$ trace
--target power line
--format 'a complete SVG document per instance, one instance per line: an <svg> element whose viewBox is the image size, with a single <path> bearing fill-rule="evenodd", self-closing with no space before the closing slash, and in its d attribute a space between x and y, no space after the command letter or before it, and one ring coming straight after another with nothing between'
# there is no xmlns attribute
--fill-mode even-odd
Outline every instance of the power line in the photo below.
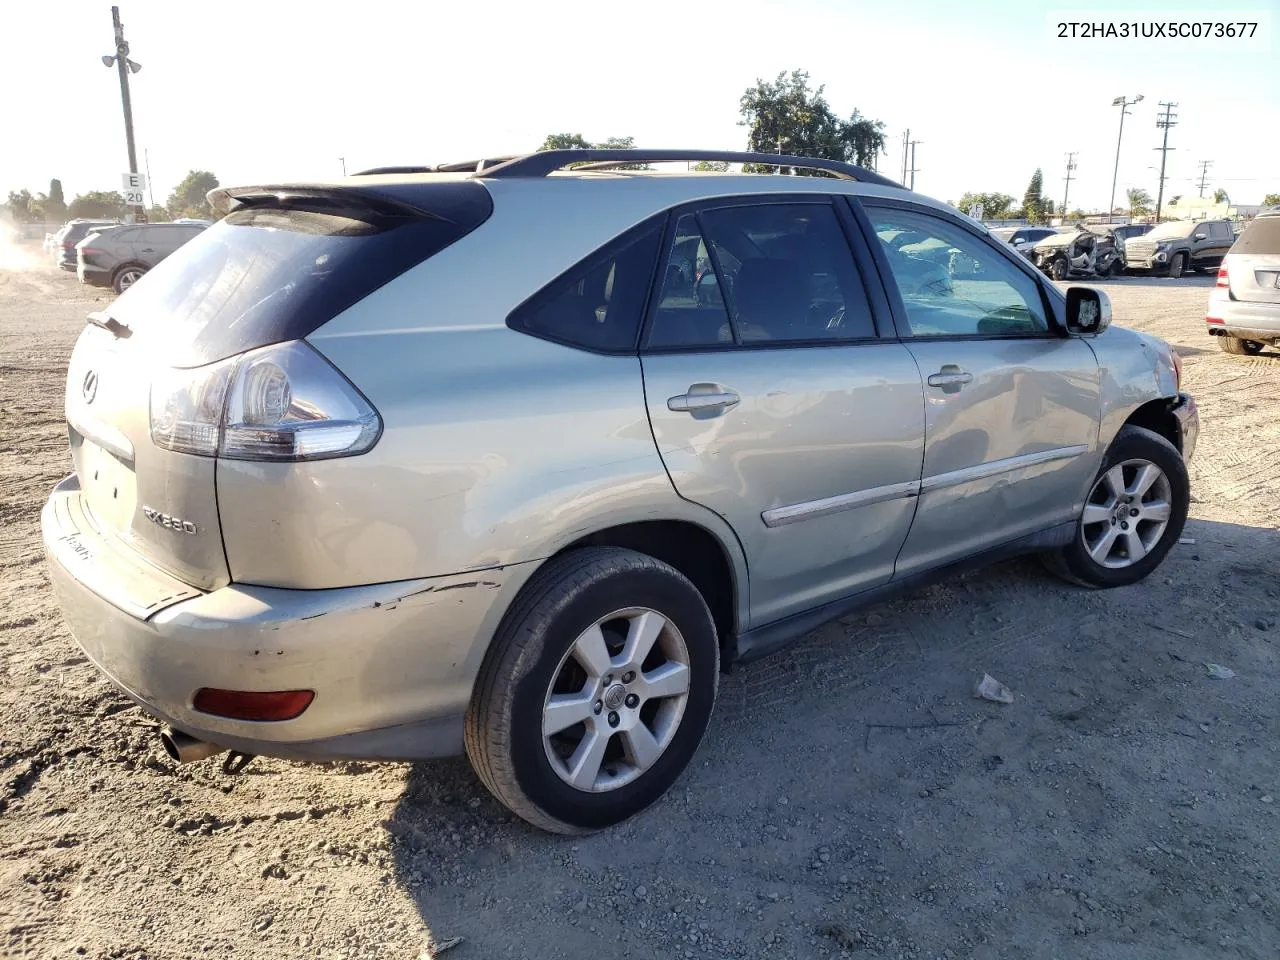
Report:
<svg viewBox="0 0 1280 960"><path fill-rule="evenodd" d="M1203 198L1206 184L1208 167L1215 161L1209 160L1203 160L1198 162L1201 167L1201 171L1199 177L1200 181L1199 188L1199 196Z"/></svg>
<svg viewBox="0 0 1280 960"><path fill-rule="evenodd" d="M1074 151L1066 154L1067 158L1063 203L1061 212L1065 223L1068 207L1068 201L1069 187L1071 180L1072 171L1076 169L1077 165L1075 161L1078 151Z"/></svg>
<svg viewBox="0 0 1280 960"><path fill-rule="evenodd" d="M1169 130L1178 123L1172 109L1179 104L1161 101L1159 104L1165 111L1157 116L1157 128L1164 130L1162 146L1154 148L1162 153L1161 157L1156 216L1156 223L1160 222L1162 207L1163 194L1166 178L1165 172L1166 168L1167 153L1172 149L1168 145Z"/></svg>

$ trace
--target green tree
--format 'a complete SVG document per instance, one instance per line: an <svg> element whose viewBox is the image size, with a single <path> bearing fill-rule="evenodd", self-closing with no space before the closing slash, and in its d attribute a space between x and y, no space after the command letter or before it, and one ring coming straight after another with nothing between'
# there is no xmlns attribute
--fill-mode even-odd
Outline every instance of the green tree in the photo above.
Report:
<svg viewBox="0 0 1280 960"><path fill-rule="evenodd" d="M219 186L219 181L212 172L200 170L190 170L186 176L177 186L169 198L166 206L170 215L175 219L184 217L204 219L211 219L213 214L206 198L207 193Z"/></svg>
<svg viewBox="0 0 1280 960"><path fill-rule="evenodd" d="M967 192L962 195L957 208L966 214L976 205L982 205L982 219L1004 219L1011 210L1015 201L1014 197L1000 193L981 193Z"/></svg>
<svg viewBox="0 0 1280 960"><path fill-rule="evenodd" d="M50 189L42 204L45 221L62 223L67 217L67 205L65 200L61 181L55 178L50 180Z"/></svg>
<svg viewBox="0 0 1280 960"><path fill-rule="evenodd" d="M36 206L37 202L27 189L17 191L10 191L8 195L7 206L15 222L34 222L38 219Z"/></svg>
<svg viewBox="0 0 1280 960"><path fill-rule="evenodd" d="M120 218L125 214L125 207L121 193L114 191L90 191L75 197L68 206L68 213L71 218L105 219Z"/></svg>
<svg viewBox="0 0 1280 960"><path fill-rule="evenodd" d="M1043 205L1043 176L1041 168L1036 168L1025 192L1023 200L1023 216L1031 223L1039 223L1044 217Z"/></svg>
<svg viewBox="0 0 1280 960"><path fill-rule="evenodd" d="M1135 217L1151 213L1152 198L1147 190L1140 188L1128 188L1126 192L1129 208L1129 215Z"/></svg>
<svg viewBox="0 0 1280 960"><path fill-rule="evenodd" d="M1170 198L1169 203L1171 205L1177 205L1181 199L1182 195L1178 194L1179 195L1174 195Z"/></svg>
<svg viewBox="0 0 1280 960"><path fill-rule="evenodd" d="M579 133L558 133L548 135L538 150L540 151L570 149L589 149L592 145Z"/></svg>
<svg viewBox="0 0 1280 960"><path fill-rule="evenodd" d="M810 90L808 72L794 69L789 75L782 71L772 83L757 78L755 86L747 89L740 100L741 125L748 127L748 150L761 153L783 152L796 156L832 159L871 167L885 143L882 122L863 117L855 108L848 121L840 119L826 101L823 86ZM816 171L793 170L784 166L781 172L813 175ZM777 169L768 165L754 165L750 168L759 172Z"/></svg>
<svg viewBox="0 0 1280 960"><path fill-rule="evenodd" d="M1230 199L1226 189L1219 188L1214 191L1214 202L1218 204L1229 203Z"/></svg>
<svg viewBox="0 0 1280 960"><path fill-rule="evenodd" d="M166 208L159 204L154 204L147 210L147 218L148 222L155 223L169 222L171 218Z"/></svg>
<svg viewBox="0 0 1280 960"><path fill-rule="evenodd" d="M1263 199L1262 205L1267 207L1276 206L1280 206L1280 193L1268 193Z"/></svg>
<svg viewBox="0 0 1280 960"><path fill-rule="evenodd" d="M699 172L727 172L730 166L728 162L718 161L707 161L705 160L694 163L693 170Z"/></svg>

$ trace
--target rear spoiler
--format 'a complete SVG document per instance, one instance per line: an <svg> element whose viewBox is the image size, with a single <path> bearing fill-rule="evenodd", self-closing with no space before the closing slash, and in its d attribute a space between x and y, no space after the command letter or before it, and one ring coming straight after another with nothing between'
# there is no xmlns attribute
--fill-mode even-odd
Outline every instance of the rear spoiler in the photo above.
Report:
<svg viewBox="0 0 1280 960"><path fill-rule="evenodd" d="M208 192L207 199L216 216L221 217L234 210L249 207L310 210L351 216L357 219L381 218L446 220L437 214L373 189L338 186L296 184L292 185L267 185L227 188L219 187Z"/></svg>

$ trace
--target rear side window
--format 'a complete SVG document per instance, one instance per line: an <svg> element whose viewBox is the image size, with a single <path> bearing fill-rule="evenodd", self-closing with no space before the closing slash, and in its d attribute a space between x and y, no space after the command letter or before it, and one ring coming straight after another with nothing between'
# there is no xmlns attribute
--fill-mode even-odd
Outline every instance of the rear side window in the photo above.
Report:
<svg viewBox="0 0 1280 960"><path fill-rule="evenodd" d="M627 232L577 264L515 310L507 320L511 328L531 335L591 351L607 353L635 353L662 230L662 217Z"/></svg>
<svg viewBox="0 0 1280 960"><path fill-rule="evenodd" d="M159 345L167 362L180 366L199 366L268 344L303 338L359 300L481 225L493 208L485 187L466 182L422 185L410 199L421 210L441 209L439 217L389 214L364 208L359 202L331 203L301 199L284 206L248 206L235 210L179 247L111 305L110 316L131 327L134 336Z"/></svg>
<svg viewBox="0 0 1280 960"><path fill-rule="evenodd" d="M1258 217L1247 226L1236 241L1230 252L1235 254L1280 256L1280 216Z"/></svg>
<svg viewBox="0 0 1280 960"><path fill-rule="evenodd" d="M740 344L826 342L875 337L875 331L866 294L834 209L827 203L767 203L709 209L679 220L667 266L664 286L648 342L649 347L692 347L728 343Z"/></svg>

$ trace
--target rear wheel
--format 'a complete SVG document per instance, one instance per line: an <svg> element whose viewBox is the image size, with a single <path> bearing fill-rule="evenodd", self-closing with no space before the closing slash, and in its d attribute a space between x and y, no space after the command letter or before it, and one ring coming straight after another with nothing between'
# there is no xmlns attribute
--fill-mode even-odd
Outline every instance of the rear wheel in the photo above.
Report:
<svg viewBox="0 0 1280 960"><path fill-rule="evenodd" d="M1259 354L1265 346L1264 342L1243 339L1230 336L1221 336L1217 338L1220 348L1227 353L1235 355L1246 355L1251 356Z"/></svg>
<svg viewBox="0 0 1280 960"><path fill-rule="evenodd" d="M674 568L646 555L613 547L573 551L552 560L530 581L504 620L483 665L466 718L466 750L475 770L495 797L527 822L556 833L585 833L618 823L645 809L667 791L689 762L705 731L715 699L719 668L718 638L709 610L696 588Z"/></svg>
<svg viewBox="0 0 1280 960"><path fill-rule="evenodd" d="M113 287L117 294L120 294L130 287L147 272L145 268L138 266L128 266L118 271L113 280Z"/></svg>
<svg viewBox="0 0 1280 960"><path fill-rule="evenodd" d="M1109 588L1137 583L1156 569L1180 536L1185 523L1190 499L1188 474L1181 454L1167 439L1151 431L1131 425L1123 428L1108 450L1089 495L1071 544L1046 557L1051 570L1072 582L1092 588Z"/></svg>
<svg viewBox="0 0 1280 960"><path fill-rule="evenodd" d="M1186 255L1182 253L1177 253L1171 260L1168 269L1167 275L1171 278L1180 278L1186 265Z"/></svg>

